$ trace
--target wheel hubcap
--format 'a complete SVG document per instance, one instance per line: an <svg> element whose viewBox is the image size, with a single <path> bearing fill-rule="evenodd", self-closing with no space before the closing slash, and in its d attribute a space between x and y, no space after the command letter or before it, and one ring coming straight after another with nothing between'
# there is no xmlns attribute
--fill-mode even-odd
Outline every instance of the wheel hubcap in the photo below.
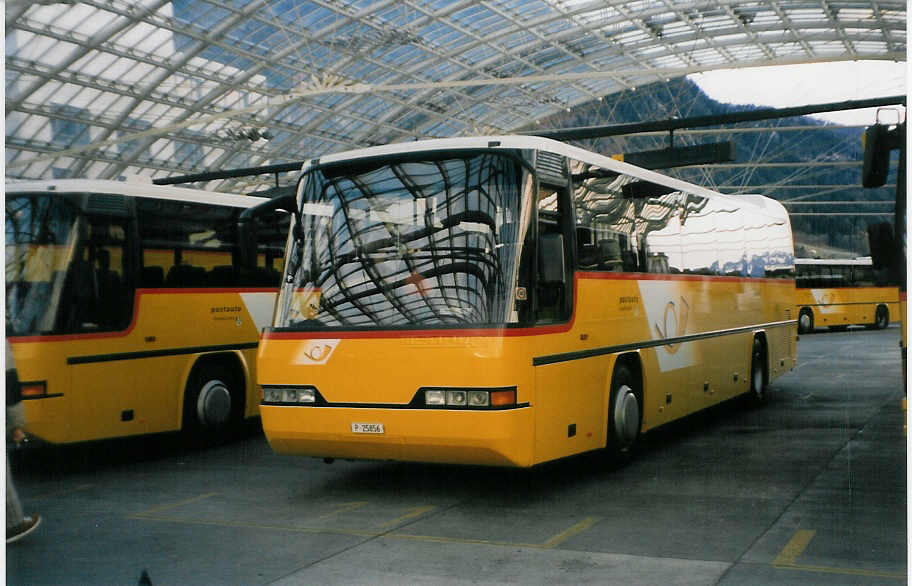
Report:
<svg viewBox="0 0 912 586"><path fill-rule="evenodd" d="M620 447L625 448L632 445L637 436L639 423L639 407L637 399L631 388L626 385L619 387L615 401L614 420L614 426L616 439Z"/></svg>
<svg viewBox="0 0 912 586"><path fill-rule="evenodd" d="M231 396L230 391L225 383L219 380L211 380L202 387L197 403L197 415L200 422L204 425L211 427L218 427L228 422L231 411Z"/></svg>
<svg viewBox="0 0 912 586"><path fill-rule="evenodd" d="M799 322L800 326L802 330L807 331L810 326L810 319L809 315L805 313L800 315Z"/></svg>
<svg viewBox="0 0 912 586"><path fill-rule="evenodd" d="M752 381L753 391L756 396L762 396L763 384L763 374L760 367L759 362L756 358L753 366Z"/></svg>

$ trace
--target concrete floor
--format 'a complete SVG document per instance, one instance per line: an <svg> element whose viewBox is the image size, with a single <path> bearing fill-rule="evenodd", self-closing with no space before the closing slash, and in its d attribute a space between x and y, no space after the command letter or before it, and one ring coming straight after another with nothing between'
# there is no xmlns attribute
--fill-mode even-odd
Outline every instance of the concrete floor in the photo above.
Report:
<svg viewBox="0 0 912 586"><path fill-rule="evenodd" d="M820 332L800 337L798 368L773 384L770 404L756 411L729 404L647 436L635 461L620 470L608 470L588 456L526 470L340 461L333 463L274 455L256 429L232 444L193 451L180 448L175 438L150 438L14 456L14 476L28 511L41 512L45 521L35 534L5 549L8 584L137 584L144 569L154 584L759 584L900 584L907 581L906 458L897 326L881 331Z"/></svg>

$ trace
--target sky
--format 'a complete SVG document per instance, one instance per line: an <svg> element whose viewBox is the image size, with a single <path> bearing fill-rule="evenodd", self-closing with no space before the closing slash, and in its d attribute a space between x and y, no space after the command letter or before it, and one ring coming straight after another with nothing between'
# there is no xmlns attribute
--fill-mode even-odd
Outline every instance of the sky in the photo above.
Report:
<svg viewBox="0 0 912 586"><path fill-rule="evenodd" d="M689 76L709 97L719 102L737 104L753 104L766 107L785 107L902 95L906 95L909 66L908 62L872 61L794 65L708 72ZM852 125L869 125L875 123L876 109L856 110L814 115L829 122ZM881 112L881 122L895 124L897 115L891 112Z"/></svg>

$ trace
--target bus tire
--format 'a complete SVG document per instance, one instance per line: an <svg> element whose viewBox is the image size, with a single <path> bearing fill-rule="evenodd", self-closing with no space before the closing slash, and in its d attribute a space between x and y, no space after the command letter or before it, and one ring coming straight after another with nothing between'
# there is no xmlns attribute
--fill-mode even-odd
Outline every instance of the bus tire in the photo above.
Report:
<svg viewBox="0 0 912 586"><path fill-rule="evenodd" d="M805 307L800 310L798 321L798 330L799 334L804 334L813 331L814 327L814 319L812 309Z"/></svg>
<svg viewBox="0 0 912 586"><path fill-rule="evenodd" d="M767 382L768 378L766 373L764 344L761 340L760 336L755 336L753 340L751 356L751 368L749 381L750 387L747 398L749 405L756 407L764 404L768 401Z"/></svg>
<svg viewBox="0 0 912 586"><path fill-rule="evenodd" d="M223 440L232 432L238 429L243 419L243 396L237 374L227 361L209 361L197 362L188 380L184 398L183 419L183 431L195 439L216 440Z"/></svg>
<svg viewBox="0 0 912 586"><path fill-rule="evenodd" d="M887 307L883 305L879 305L876 310L875 320L873 325L874 329L885 329L889 324L889 312Z"/></svg>
<svg viewBox="0 0 912 586"><path fill-rule="evenodd" d="M639 434L642 419L641 392L639 392L637 379L627 364L619 364L614 369L611 385L607 432L606 451L608 456L613 462L623 464L630 460L634 451Z"/></svg>

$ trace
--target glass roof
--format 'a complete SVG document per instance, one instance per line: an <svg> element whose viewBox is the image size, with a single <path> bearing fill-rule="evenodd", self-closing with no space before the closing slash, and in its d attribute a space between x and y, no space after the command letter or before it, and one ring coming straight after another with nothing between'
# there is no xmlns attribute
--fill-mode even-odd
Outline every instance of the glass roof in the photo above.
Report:
<svg viewBox="0 0 912 586"><path fill-rule="evenodd" d="M906 2L902 0L854 1L828 0L694 1L642 0L631 2L580 0L159 0L6 1L6 175L15 178L167 176L298 161L361 146L426 138L513 132L574 106L697 72L762 65L863 59L906 60ZM209 182L209 189L245 192L274 180L267 176ZM671 111L661 117L686 115L686 111Z"/></svg>

